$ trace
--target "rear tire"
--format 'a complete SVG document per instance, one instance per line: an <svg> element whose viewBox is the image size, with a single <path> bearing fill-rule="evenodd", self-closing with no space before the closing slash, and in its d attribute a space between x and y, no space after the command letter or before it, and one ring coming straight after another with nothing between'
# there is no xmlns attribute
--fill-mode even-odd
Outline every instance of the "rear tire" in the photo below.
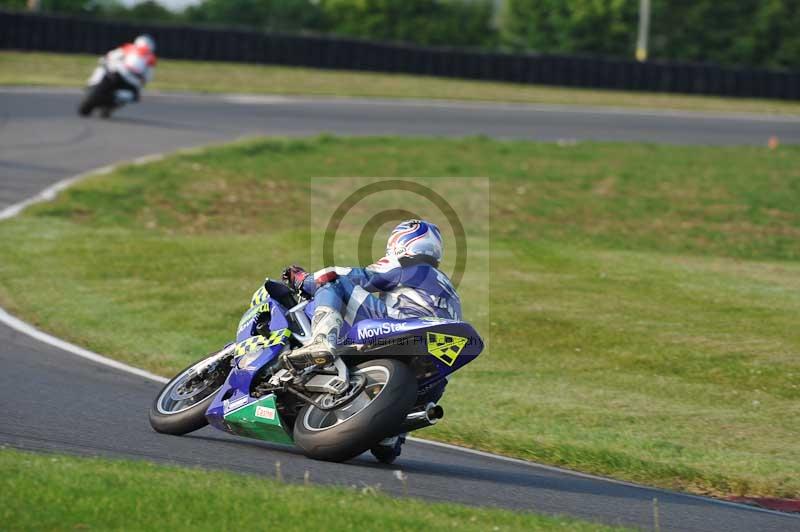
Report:
<svg viewBox="0 0 800 532"><path fill-rule="evenodd" d="M312 405L307 405L301 409L295 422L293 435L295 442L308 457L321 460L340 462L353 458L368 450L399 427L415 403L417 392L416 379L411 369L404 363L391 359L380 359L364 362L352 368L352 372L359 372L366 375L374 374L388 376L379 391L364 407L342 421L324 429L324 425L331 422L332 418ZM375 388L379 384L371 385L370 376L363 395L371 386ZM355 400L339 410L344 412Z"/></svg>
<svg viewBox="0 0 800 532"><path fill-rule="evenodd" d="M224 350L207 356L186 368L180 372L164 386L155 399L149 413L149 420L152 428L157 432L174 435L183 435L205 427L208 423L205 414L227 377L230 368L204 388L199 389L196 396L197 402L190 402L189 406L178 403L174 412L170 412L168 406L176 403L172 398L183 382L188 380L192 369L213 358L218 357ZM222 365L227 358L222 357Z"/></svg>

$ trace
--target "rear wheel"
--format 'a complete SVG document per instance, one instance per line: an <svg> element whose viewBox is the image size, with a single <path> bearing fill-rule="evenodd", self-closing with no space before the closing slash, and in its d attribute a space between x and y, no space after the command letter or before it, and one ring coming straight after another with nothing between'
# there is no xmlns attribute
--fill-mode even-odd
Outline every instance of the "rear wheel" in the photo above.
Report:
<svg viewBox="0 0 800 532"><path fill-rule="evenodd" d="M208 424L205 413L231 370L230 362L232 351L229 347L209 356L186 368L166 384L154 401L149 414L150 425L157 432L176 435L182 435L200 429Z"/></svg>
<svg viewBox="0 0 800 532"><path fill-rule="evenodd" d="M381 359L365 362L354 367L350 375L366 377L366 382L360 394L341 408L328 411L321 410L311 404L300 409L294 427L294 441L308 457L330 461L346 461L368 450L399 427L415 403L417 391L416 380L410 368L404 363L391 359Z"/></svg>

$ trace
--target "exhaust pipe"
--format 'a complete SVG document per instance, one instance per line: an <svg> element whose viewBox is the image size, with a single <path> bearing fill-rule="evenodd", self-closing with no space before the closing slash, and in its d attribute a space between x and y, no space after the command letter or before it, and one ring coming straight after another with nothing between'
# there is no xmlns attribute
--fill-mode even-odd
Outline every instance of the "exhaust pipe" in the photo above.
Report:
<svg viewBox="0 0 800 532"><path fill-rule="evenodd" d="M430 426L435 424L444 417L444 411L442 407L434 403L428 403L424 410L408 414L400 429L399 433L409 432Z"/></svg>

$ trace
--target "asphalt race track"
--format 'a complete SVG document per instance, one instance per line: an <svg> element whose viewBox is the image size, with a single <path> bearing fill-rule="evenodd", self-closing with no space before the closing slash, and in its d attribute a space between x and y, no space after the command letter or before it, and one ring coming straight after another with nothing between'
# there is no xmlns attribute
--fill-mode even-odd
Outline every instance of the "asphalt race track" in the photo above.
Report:
<svg viewBox="0 0 800 532"><path fill-rule="evenodd" d="M408 443L396 465L383 467L367 455L342 465L307 460L294 449L230 437L208 428L186 437L161 436L150 429L146 413L161 384L89 361L36 340L5 325L0 325L0 444L23 449L135 458L274 476L278 460L285 479L299 482L308 470L312 482L362 487L379 485L382 491L400 495L404 489L393 473L400 468L407 476L408 495L430 500L444 500L574 516L607 523L652 528L653 499L657 497L662 530L800 531L800 518L702 498L624 484L540 466L416 442ZM279 98L145 94L145 103L127 108L109 121L79 119L75 113L78 90L0 89L0 210L29 197L61 179L107 164L154 153L258 134L303 136L327 131L339 134L487 135L505 138L627 140L679 143L728 144L763 144L774 134L784 142L800 142L800 119L623 111L535 106Z"/></svg>

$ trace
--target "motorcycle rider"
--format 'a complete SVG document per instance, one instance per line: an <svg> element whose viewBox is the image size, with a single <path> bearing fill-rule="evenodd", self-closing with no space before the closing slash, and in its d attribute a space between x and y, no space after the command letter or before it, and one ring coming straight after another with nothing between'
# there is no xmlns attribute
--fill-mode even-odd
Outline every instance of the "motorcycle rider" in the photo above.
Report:
<svg viewBox="0 0 800 532"><path fill-rule="evenodd" d="M339 333L344 320L351 326L362 319L433 317L461 320L460 299L446 275L437 269L442 257L443 245L439 229L435 224L422 220L407 220L396 226L389 236L385 256L366 268L329 267L310 274L298 266L291 266L284 271L283 278L292 288L309 296L314 296L316 307L312 320L312 342L292 352L288 359L294 366L300 368L315 364L323 366L332 361L340 342ZM379 293L381 297L372 297L369 293Z"/></svg>
<svg viewBox="0 0 800 532"><path fill-rule="evenodd" d="M127 43L110 51L101 59L100 64L90 79L89 84L93 85L100 82L105 74L105 70L116 74L116 89L114 95L114 101L116 105L139 101L141 89L153 78L153 74L157 61L155 54L156 43L151 36L143 34L136 37L133 43ZM104 114L109 111L104 110Z"/></svg>
<svg viewBox="0 0 800 532"><path fill-rule="evenodd" d="M284 270L283 279L295 290L314 297L316 305L312 320L312 341L307 345L294 350L285 358L293 367L300 369L313 365L323 366L333 361L341 350L339 334L344 321L351 325L363 319L433 317L461 320L461 306L459 297L447 276L438 269L443 253L443 243L439 229L435 224L422 220L405 220L395 227L388 238L385 256L366 268L327 267L312 274L295 265ZM382 441L379 446L396 457L405 438L401 436ZM439 399L446 384L444 380L428 399L435 401Z"/></svg>

